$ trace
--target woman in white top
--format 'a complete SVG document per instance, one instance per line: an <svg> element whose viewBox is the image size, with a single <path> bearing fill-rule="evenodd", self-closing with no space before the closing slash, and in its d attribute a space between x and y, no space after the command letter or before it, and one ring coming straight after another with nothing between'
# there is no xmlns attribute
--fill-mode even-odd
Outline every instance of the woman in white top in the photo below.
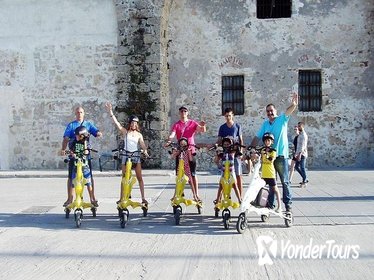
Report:
<svg viewBox="0 0 374 280"><path fill-rule="evenodd" d="M116 117L114 116L111 103L107 102L105 106L111 117L114 123L122 134L124 138L124 148L126 151L133 152L139 150L139 146L140 146L144 154L148 157L147 149L144 142L143 137L141 133L138 125L139 119L135 116L131 116L129 119L129 123L127 128L123 127L118 121ZM144 181L143 183L141 164L140 157L135 157L131 159L135 167L135 171L136 175L139 185L142 199L142 203L148 203L144 195ZM122 174L124 175L126 170L125 166L127 157L122 157ZM121 192L120 200L122 196ZM122 189L121 187L121 191L122 193Z"/></svg>

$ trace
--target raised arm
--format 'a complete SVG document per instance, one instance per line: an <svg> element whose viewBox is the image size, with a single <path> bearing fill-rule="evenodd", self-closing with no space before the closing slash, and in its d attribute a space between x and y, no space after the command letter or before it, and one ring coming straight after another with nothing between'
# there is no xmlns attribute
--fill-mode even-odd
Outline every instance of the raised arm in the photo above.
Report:
<svg viewBox="0 0 374 280"><path fill-rule="evenodd" d="M298 105L298 94L295 92L294 91L292 99L291 104L287 109L285 113L288 116L290 116L294 111Z"/></svg>
<svg viewBox="0 0 374 280"><path fill-rule="evenodd" d="M106 102L105 106L112 120L118 129L124 134L127 132L126 128L123 127L118 121L116 117L113 113L113 111L112 104L108 102Z"/></svg>

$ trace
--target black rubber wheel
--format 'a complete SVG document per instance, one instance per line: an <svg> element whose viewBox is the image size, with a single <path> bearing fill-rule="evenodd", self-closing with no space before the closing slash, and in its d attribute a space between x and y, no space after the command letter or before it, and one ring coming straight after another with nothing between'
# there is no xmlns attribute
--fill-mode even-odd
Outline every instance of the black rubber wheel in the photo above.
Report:
<svg viewBox="0 0 374 280"><path fill-rule="evenodd" d="M68 219L70 214L70 209L69 208L65 208L64 212L65 210L65 218Z"/></svg>
<svg viewBox="0 0 374 280"><path fill-rule="evenodd" d="M214 207L216 208L214 208L215 214L215 218L218 218L219 216L219 210L220 212L219 208Z"/></svg>
<svg viewBox="0 0 374 280"><path fill-rule="evenodd" d="M142 207L143 215L143 217L146 217L147 216L148 208L146 207Z"/></svg>
<svg viewBox="0 0 374 280"><path fill-rule="evenodd" d="M267 215L261 215L261 218L262 222L268 222L269 221L269 217L271 216Z"/></svg>
<svg viewBox="0 0 374 280"><path fill-rule="evenodd" d="M128 220L128 216L125 214L123 212L120 218L120 224L121 228L125 228Z"/></svg>
<svg viewBox="0 0 374 280"><path fill-rule="evenodd" d="M202 207L199 205L197 205L197 209L199 215L200 214L202 213Z"/></svg>
<svg viewBox="0 0 374 280"><path fill-rule="evenodd" d="M229 229L230 223L230 214L227 212L225 212L223 216L223 220L224 226L225 229Z"/></svg>
<svg viewBox="0 0 374 280"><path fill-rule="evenodd" d="M287 212L285 215L287 218L288 219L284 219L286 227L291 227L293 225L294 219L292 213Z"/></svg>
<svg viewBox="0 0 374 280"><path fill-rule="evenodd" d="M247 227L246 216L245 218L245 213L240 213L238 217L237 223L236 224L236 228L238 232L238 233L243 234Z"/></svg>
<svg viewBox="0 0 374 280"><path fill-rule="evenodd" d="M97 210L95 207L92 207L91 210L93 217L96 217L97 216L97 212L96 214Z"/></svg>
<svg viewBox="0 0 374 280"><path fill-rule="evenodd" d="M175 223L176 225L180 225L180 218L182 214L182 211L180 207L178 207L175 211L174 217L175 219Z"/></svg>
<svg viewBox="0 0 374 280"><path fill-rule="evenodd" d="M77 228L80 228L83 217L83 215L82 211L77 209L74 213L76 225Z"/></svg>

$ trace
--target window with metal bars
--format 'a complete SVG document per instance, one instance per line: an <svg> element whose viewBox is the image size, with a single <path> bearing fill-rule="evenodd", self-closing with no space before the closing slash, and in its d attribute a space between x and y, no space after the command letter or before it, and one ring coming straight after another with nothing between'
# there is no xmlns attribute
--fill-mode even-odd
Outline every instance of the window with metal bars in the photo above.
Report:
<svg viewBox="0 0 374 280"><path fill-rule="evenodd" d="M261 19L272 18L287 18L291 17L291 14L292 0L257 0L257 18Z"/></svg>
<svg viewBox="0 0 374 280"><path fill-rule="evenodd" d="M238 76L222 76L222 115L224 115L224 110L229 107L233 109L235 115L244 115L244 78L243 74Z"/></svg>
<svg viewBox="0 0 374 280"><path fill-rule="evenodd" d="M298 87L299 95L299 103L298 107L299 111L309 112L310 111L322 111L322 85L321 70L299 70L299 83Z"/></svg>

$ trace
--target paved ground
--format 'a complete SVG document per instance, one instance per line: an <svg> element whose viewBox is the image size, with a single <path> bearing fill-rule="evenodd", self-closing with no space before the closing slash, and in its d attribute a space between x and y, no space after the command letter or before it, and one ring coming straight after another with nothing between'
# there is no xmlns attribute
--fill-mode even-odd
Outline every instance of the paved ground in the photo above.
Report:
<svg viewBox="0 0 374 280"><path fill-rule="evenodd" d="M195 207L187 207L180 226L175 225L169 200L172 195L174 179L170 170L145 171L146 192L150 202L149 215L143 218L139 209L130 209L130 221L125 229L120 228L115 205L119 192L118 172L96 173L96 192L100 204L97 217L93 218L87 209L81 228L77 230L73 218L65 219L62 203L65 199L65 171L0 172L0 279L204 279L372 279L374 263L374 244L372 240L374 231L374 170L309 171L310 184L304 190L293 185L295 226L287 229L280 218L272 217L268 223L264 223L256 216L251 217L250 229L243 234L236 233L235 224L239 210L233 210L232 228L225 230L220 218L214 218L212 201L215 195L218 176L205 173L200 173L200 193L205 203L202 214L198 215ZM259 255L263 261L270 260L273 264L259 265ZM139 192L136 186L132 197L139 200ZM263 238L262 246L257 244ZM248 175L243 180L248 183Z"/></svg>

